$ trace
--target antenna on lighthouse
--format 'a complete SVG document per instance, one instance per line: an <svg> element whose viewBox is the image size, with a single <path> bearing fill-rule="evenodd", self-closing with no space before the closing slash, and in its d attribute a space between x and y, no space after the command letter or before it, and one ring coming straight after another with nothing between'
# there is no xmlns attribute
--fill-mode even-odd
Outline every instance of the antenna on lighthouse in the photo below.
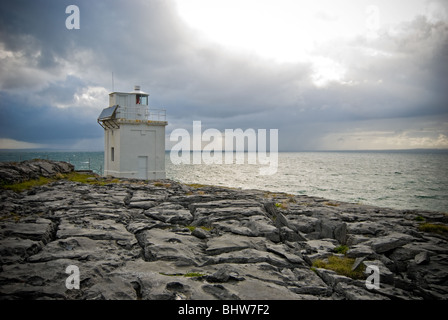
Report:
<svg viewBox="0 0 448 320"><path fill-rule="evenodd" d="M112 71L112 92L114 92L114 74Z"/></svg>

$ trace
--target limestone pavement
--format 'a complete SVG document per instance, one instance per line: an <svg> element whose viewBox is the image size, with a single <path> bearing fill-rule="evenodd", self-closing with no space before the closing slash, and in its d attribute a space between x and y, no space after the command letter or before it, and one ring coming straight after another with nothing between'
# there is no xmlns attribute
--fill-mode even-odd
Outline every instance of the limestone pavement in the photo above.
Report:
<svg viewBox="0 0 448 320"><path fill-rule="evenodd" d="M124 180L109 182L106 178L96 177L102 185L77 183L63 179L19 193L0 189L0 299L7 299L297 299L418 299L448 299L448 240L445 235L419 231L420 219L436 224L446 224L448 217L442 213L400 210L332 201L313 197L209 186L188 185L169 180L150 181ZM328 269L311 267L314 260L325 260L334 255L355 260L356 266L376 265L380 272L380 288L368 289L364 279L353 279ZM71 265L79 267L80 289L68 289L66 268ZM345 254L334 252L340 246L349 247Z"/></svg>

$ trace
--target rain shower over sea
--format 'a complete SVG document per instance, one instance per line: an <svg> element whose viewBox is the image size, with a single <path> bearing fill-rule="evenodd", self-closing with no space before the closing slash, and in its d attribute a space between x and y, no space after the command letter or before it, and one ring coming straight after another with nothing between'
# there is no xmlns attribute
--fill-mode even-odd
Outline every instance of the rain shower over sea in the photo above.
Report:
<svg viewBox="0 0 448 320"><path fill-rule="evenodd" d="M259 165L249 164L226 164L216 165L194 164L182 164L176 165L171 162L169 152L166 153L166 178L186 183L194 183L215 185L247 189L258 189L270 191L321 197L328 199L401 209L429 210L443 212L448 212L448 151L419 151L369 152L279 152L278 157L278 169L276 174L268 176L259 174ZM6 151L0 151L0 161L18 161L37 158L71 162L77 170L91 170L102 175L104 163L104 152Z"/></svg>

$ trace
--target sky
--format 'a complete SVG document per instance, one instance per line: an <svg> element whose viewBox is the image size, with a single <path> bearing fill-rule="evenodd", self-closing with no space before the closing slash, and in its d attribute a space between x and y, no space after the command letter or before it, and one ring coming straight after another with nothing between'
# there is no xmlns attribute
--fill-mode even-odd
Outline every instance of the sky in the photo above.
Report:
<svg viewBox="0 0 448 320"><path fill-rule="evenodd" d="M448 1L436 0L124 0L67 1L61 0L2 0L0 4L0 149L25 149L34 148L82 150L104 150L103 128L96 121L102 109L108 107L108 95L112 90L129 92L137 85L150 94L149 103L152 108L166 108L168 125L166 129L168 151L170 133L177 128L191 129L194 121L201 121L202 129L278 129L279 151L412 149L419 148L448 148ZM67 29L66 22L73 12L65 13L69 4L79 7L79 29Z"/></svg>

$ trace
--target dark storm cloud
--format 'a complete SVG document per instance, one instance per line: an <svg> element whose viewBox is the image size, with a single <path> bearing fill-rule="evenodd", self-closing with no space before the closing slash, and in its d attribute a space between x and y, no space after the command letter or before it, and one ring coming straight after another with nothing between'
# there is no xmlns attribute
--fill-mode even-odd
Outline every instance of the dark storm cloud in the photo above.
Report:
<svg viewBox="0 0 448 320"><path fill-rule="evenodd" d="M392 30L382 29L377 38L360 37L343 45L332 43L321 49L328 53L332 57L339 60L344 64L350 65L346 75L350 83L335 83L323 89L313 89L307 91L307 105L322 105L331 101L337 112L350 118L353 116L357 119L385 118L446 113L447 101L445 93L448 74L448 24L444 22L431 23L424 16L419 16L412 21L404 23Z"/></svg>
<svg viewBox="0 0 448 320"><path fill-rule="evenodd" d="M0 105L0 136L4 137L10 135L16 139L34 142L49 142L53 139L63 139L76 137L81 138L93 138L102 133L102 128L93 125L97 119L86 120L85 116L76 109L61 109L50 106L38 106L30 105L25 101L16 95L7 95L3 94L1 98L3 102Z"/></svg>
<svg viewBox="0 0 448 320"><path fill-rule="evenodd" d="M166 107L169 121L168 133L176 127L189 127L193 120L202 120L204 127L225 128L279 128L280 148L286 150L309 149L318 148L320 139L325 135L359 127L368 122L367 130L372 130L386 119L400 119L400 126L406 131L406 118L429 117L439 120L447 116L446 84L448 80L448 30L446 21L430 21L422 16L403 23L392 29L383 28L373 40L362 36L347 42L338 42L317 49L348 68L344 81L330 83L323 87L316 87L312 82L312 66L304 63L277 64L251 55L236 55L217 45L203 41L178 18L173 1L15 1L3 1L0 5L0 49L4 52L0 59L0 110L1 122L0 137L26 141L51 143L52 136L69 139L93 139L102 137L102 132L96 121L96 114L107 105L107 96L92 100L88 94L91 87L103 87L111 91L111 74L114 73L115 91L130 91L135 83L150 93L150 104L155 107ZM65 29L65 8L71 4L78 5L81 13L80 30ZM328 13L321 18L329 19Z"/></svg>
<svg viewBox="0 0 448 320"><path fill-rule="evenodd" d="M95 2L78 3L82 14L80 32L71 32L64 28L64 3L52 2L29 5L7 3L13 7L5 8L12 14L4 16L4 24L8 26L8 35L1 35L6 49L19 53L24 47L27 53L19 58L35 70L44 70L38 82L48 82L44 89L38 92L39 101L47 99L53 103L59 96L62 102L68 99L67 95L76 89L66 83L71 81L63 76L53 81L54 74L64 70L51 71L63 62L83 64L73 52L86 52L94 55L93 64L84 67L97 70L99 79L109 84L111 71L115 73L115 89L130 90L133 83L138 83L152 94L154 104L161 103L168 108L172 118L181 118L190 122L198 117L223 118L253 114L272 108L293 103L291 96L297 88L297 84L306 80L309 71L302 64L282 68L264 65L258 58L226 55L220 47L206 47L193 40L193 35L183 29L168 1L136 2ZM3 88L22 87L27 90L30 86L29 71L15 73L10 71L3 79ZM36 15L34 20L30 21L33 11ZM41 25L36 24L36 20L45 22ZM26 44L26 37L32 45ZM86 82L92 79L82 78Z"/></svg>
<svg viewBox="0 0 448 320"><path fill-rule="evenodd" d="M149 77L154 65L163 68L168 63L173 66L173 45L179 45L178 33L163 1L153 1L149 4L144 2L103 1L3 1L0 5L0 49L7 53L0 61L0 95L1 137L27 141L49 142L63 139L99 138L103 132L96 122L96 113L107 105L107 95L99 106L95 106L93 114L87 110L87 106L77 106L73 96L89 85L109 85L111 70L120 77L116 80L116 86L122 90L131 90L131 85ZM65 29L65 7L70 4L77 4L81 12L81 30L72 31ZM147 21L151 21L150 31L143 25ZM73 105L69 108L54 108L58 105Z"/></svg>

